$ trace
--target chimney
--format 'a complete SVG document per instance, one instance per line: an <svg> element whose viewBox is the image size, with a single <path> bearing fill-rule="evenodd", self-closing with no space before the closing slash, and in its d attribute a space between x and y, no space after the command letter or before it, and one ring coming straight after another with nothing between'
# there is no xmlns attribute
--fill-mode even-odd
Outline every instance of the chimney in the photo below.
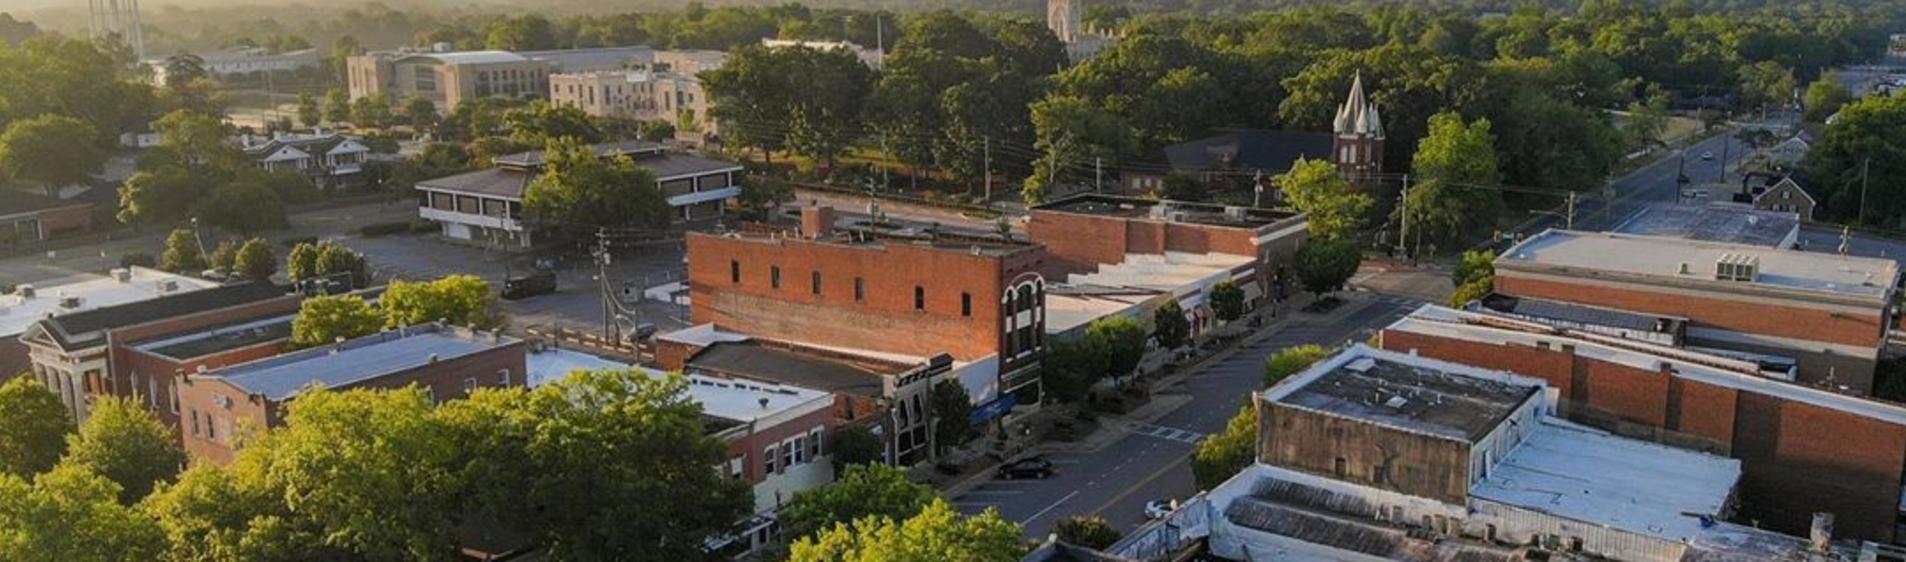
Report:
<svg viewBox="0 0 1906 562"><path fill-rule="evenodd" d="M1812 518L1809 541L1810 549L1817 553L1826 553L1829 549L1835 516L1829 512L1815 512Z"/></svg>
<svg viewBox="0 0 1906 562"><path fill-rule="evenodd" d="M801 207L801 224L800 235L806 239L818 239L831 236L834 223L834 212L831 207L816 204Z"/></svg>
<svg viewBox="0 0 1906 562"><path fill-rule="evenodd" d="M763 410L769 409L770 399L766 397L762 397L757 400L760 405Z"/></svg>

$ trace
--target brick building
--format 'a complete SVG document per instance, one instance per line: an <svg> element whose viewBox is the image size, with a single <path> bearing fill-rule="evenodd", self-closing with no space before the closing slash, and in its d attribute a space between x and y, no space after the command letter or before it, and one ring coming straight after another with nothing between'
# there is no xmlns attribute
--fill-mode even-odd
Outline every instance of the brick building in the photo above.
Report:
<svg viewBox="0 0 1906 562"><path fill-rule="evenodd" d="M111 395L132 398L155 406L173 402L172 369L163 367L158 373L140 369L151 364L132 359L125 347L141 342L237 322L285 314L296 310L300 298L270 284L243 283L188 291L175 290L164 296L52 316L35 322L17 338L29 351L32 373L59 395L76 421L87 418L93 395ZM162 419L176 423L176 415L169 407L155 407Z"/></svg>
<svg viewBox="0 0 1906 562"><path fill-rule="evenodd" d="M393 329L324 347L307 349L216 369L208 369L177 376L182 432L186 450L196 458L224 464L233 460L242 430L282 425L286 403L313 385L336 390L363 388L400 388L418 384L437 401L463 397L476 388L526 385L526 346L522 340L500 335L432 324Z"/></svg>
<svg viewBox="0 0 1906 562"><path fill-rule="evenodd" d="M1026 227L1030 238L1046 247L1047 258L1041 271L1048 279L1063 280L1076 275L1089 275L1128 265L1143 267L1143 262L1156 261L1162 256L1168 263L1175 256L1237 256L1245 259L1231 266L1250 304L1280 295L1280 288L1289 279L1288 264L1308 236L1306 216L1285 211L1085 194L1034 207ZM1183 259L1209 262L1204 258L1192 257ZM1195 297L1195 290L1180 299Z"/></svg>
<svg viewBox="0 0 1906 562"><path fill-rule="evenodd" d="M1778 380L1757 363L1648 343L1575 328L1561 328L1499 315L1427 306L1381 331L1380 342L1385 349L1542 378L1558 394L1558 415L1619 434L1731 456L1742 461L1742 518L1788 532L1806 532L1814 512L1832 512L1841 535L1875 541L1898 540L1902 509L1902 478L1906 473L1906 406L1853 397Z"/></svg>
<svg viewBox="0 0 1906 562"><path fill-rule="evenodd" d="M1899 265L1891 260L1773 249L1761 246L1618 234L1552 230L1536 235L1506 251L1495 263L1495 291L1505 295L1557 301L1687 319L1686 346L1791 358L1799 365L1798 381L1860 396L1870 393L1875 365L1894 320L1890 309L1899 283Z"/></svg>
<svg viewBox="0 0 1906 562"><path fill-rule="evenodd" d="M19 284L9 293L0 296L0 383L26 371L31 365L29 349L18 337L37 323L47 318L157 298L167 295L214 287L217 283L141 267L112 269L106 276L88 275L49 284Z"/></svg>
<svg viewBox="0 0 1906 562"><path fill-rule="evenodd" d="M0 200L0 246L41 242L55 238L90 231L92 227L93 202L63 200L26 192L8 191Z"/></svg>
<svg viewBox="0 0 1906 562"><path fill-rule="evenodd" d="M922 358L946 354L956 361L996 375L961 376L974 400L985 401L1019 392L1018 404L1038 403L1036 369L1044 343L1044 249L1037 245L971 234L878 231L851 227L851 220L837 220L829 207L806 207L800 230L722 234L690 233L687 238L688 274L693 322L766 339L799 342L813 346L850 348Z"/></svg>

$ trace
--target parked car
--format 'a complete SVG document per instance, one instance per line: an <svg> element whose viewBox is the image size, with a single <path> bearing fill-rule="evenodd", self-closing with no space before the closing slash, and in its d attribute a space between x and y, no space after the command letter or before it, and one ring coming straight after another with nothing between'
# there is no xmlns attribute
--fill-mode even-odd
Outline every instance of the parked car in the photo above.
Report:
<svg viewBox="0 0 1906 562"><path fill-rule="evenodd" d="M1002 465L997 469L998 478L1007 480L1020 479L1043 479L1051 477L1055 474L1052 463L1048 460L1040 457L1031 457Z"/></svg>
<svg viewBox="0 0 1906 562"><path fill-rule="evenodd" d="M1148 501L1144 506L1144 516L1148 519L1162 519L1175 509L1173 500L1162 499Z"/></svg>
<svg viewBox="0 0 1906 562"><path fill-rule="evenodd" d="M552 271L540 271L523 277L506 279L501 294L502 298L512 300L528 298L534 296L554 293L557 289L556 275Z"/></svg>

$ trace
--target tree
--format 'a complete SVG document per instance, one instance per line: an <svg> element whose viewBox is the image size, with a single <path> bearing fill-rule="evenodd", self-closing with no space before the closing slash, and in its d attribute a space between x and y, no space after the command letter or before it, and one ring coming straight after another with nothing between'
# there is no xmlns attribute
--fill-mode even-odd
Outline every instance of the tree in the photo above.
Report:
<svg viewBox="0 0 1906 562"><path fill-rule="evenodd" d="M350 103L350 122L355 125L361 127L381 128L389 126L394 118L394 100L385 92L356 99Z"/></svg>
<svg viewBox="0 0 1906 562"><path fill-rule="evenodd" d="M351 121L351 115L352 107L349 95L345 90L333 89L327 91L323 103L323 116L325 120L334 123L346 122Z"/></svg>
<svg viewBox="0 0 1906 562"><path fill-rule="evenodd" d="M936 444L942 450L963 444L975 435L970 419L973 407L968 392L958 379L942 379L933 385L930 396Z"/></svg>
<svg viewBox="0 0 1906 562"><path fill-rule="evenodd" d="M177 474L187 460L174 432L141 403L129 398L106 396L96 399L85 422L80 425L78 432L68 437L67 455L61 462L81 466L118 484L121 503L132 504L147 496L157 484L169 481Z"/></svg>
<svg viewBox="0 0 1906 562"><path fill-rule="evenodd" d="M869 517L904 520L918 514L937 497L932 487L910 481L906 469L880 464L856 464L847 466L844 473L832 484L798 493L777 513L787 537L798 539L810 537L819 532Z"/></svg>
<svg viewBox="0 0 1906 562"><path fill-rule="evenodd" d="M1160 195L1165 199L1177 201L1202 201L1207 197L1204 182L1194 175L1179 173L1171 173L1164 178Z"/></svg>
<svg viewBox="0 0 1906 562"><path fill-rule="evenodd" d="M1234 282L1230 280L1225 280L1214 284L1211 288L1208 301L1214 313L1220 321L1229 322L1239 319L1245 312L1245 298L1243 290Z"/></svg>
<svg viewBox="0 0 1906 562"><path fill-rule="evenodd" d="M323 108L319 99L313 92L300 92L296 111L300 125L307 127L315 127L322 124L324 115Z"/></svg>
<svg viewBox="0 0 1906 562"><path fill-rule="evenodd" d="M7 560L37 561L109 562L125 560L158 560L165 547L165 536L155 521L138 510L118 501L122 491L112 481L81 466L64 465L32 478L32 484L17 476L0 476L0 542Z"/></svg>
<svg viewBox="0 0 1906 562"><path fill-rule="evenodd" d="M1299 282L1306 290L1321 296L1339 289L1356 273L1361 261L1361 252L1353 241L1339 239L1309 240L1299 250L1296 257L1295 272Z"/></svg>
<svg viewBox="0 0 1906 562"><path fill-rule="evenodd" d="M166 271L176 273L196 273L206 268L206 260L201 252L197 236L189 229L182 228L173 230L166 239L159 267Z"/></svg>
<svg viewBox="0 0 1906 562"><path fill-rule="evenodd" d="M369 282L368 264L362 255L336 242L326 241L318 244L314 276L334 280L342 279L351 287L360 287Z"/></svg>
<svg viewBox="0 0 1906 562"><path fill-rule="evenodd" d="M1041 204L1064 193L1056 190L1071 170L1100 161L1117 162L1120 155L1130 151L1136 142L1128 125L1123 118L1096 105L1084 97L1070 96L1049 96L1031 106L1031 118L1036 134L1035 147L1039 155L1023 186L1024 199L1029 205Z"/></svg>
<svg viewBox="0 0 1906 562"><path fill-rule="evenodd" d="M261 238L250 238L238 250L231 270L254 282L269 283L271 276L278 271L277 259L272 250L270 243Z"/></svg>
<svg viewBox="0 0 1906 562"><path fill-rule="evenodd" d="M1331 350L1317 345L1300 345L1286 348L1267 358L1264 367L1264 384L1267 388L1276 384L1289 376L1299 373L1332 354Z"/></svg>
<svg viewBox="0 0 1906 562"><path fill-rule="evenodd" d="M1059 519L1055 524L1054 531L1060 541L1073 545L1096 550L1102 550L1117 542L1124 535L1102 517L1096 516L1073 515Z"/></svg>
<svg viewBox="0 0 1906 562"><path fill-rule="evenodd" d="M435 126L439 116L435 104L430 100L421 96L414 95L403 100L402 113L404 122L409 125L417 132L422 132L426 129Z"/></svg>
<svg viewBox="0 0 1906 562"><path fill-rule="evenodd" d="M384 314L357 295L327 295L308 298L301 303L299 312L293 321L292 330L289 346L293 348L304 348L328 345L340 339L347 340L376 333L386 325Z"/></svg>
<svg viewBox="0 0 1906 562"><path fill-rule="evenodd" d="M44 115L12 122L0 136L0 172L13 178L36 182L42 186L49 197L57 197L59 189L65 186L85 183L100 171L107 154L98 147L99 133L90 125L78 119L60 115Z"/></svg>
<svg viewBox="0 0 1906 562"><path fill-rule="evenodd" d="M215 247L208 260L208 265L211 269L231 272L236 263L237 249L231 241L220 241Z"/></svg>
<svg viewBox="0 0 1906 562"><path fill-rule="evenodd" d="M1480 159L1487 156L1501 163L1497 180L1515 184L1580 191L1603 188L1610 168L1624 153L1621 132L1615 129L1606 112L1577 106L1558 99L1541 90L1518 89L1506 102L1494 104L1489 119L1479 119L1467 127L1471 137L1480 136L1475 129L1486 121L1495 151L1478 153L1443 153L1442 159L1451 155ZM1481 192L1472 195L1481 203L1490 202ZM1493 220L1494 214L1477 216L1477 220ZM1433 141L1425 137L1422 147ZM1489 177L1478 170L1478 177ZM1483 185L1494 183L1472 182Z"/></svg>
<svg viewBox="0 0 1906 562"><path fill-rule="evenodd" d="M1190 323L1186 317L1186 313L1176 298L1171 298L1154 310L1153 319L1153 335L1161 349L1175 349L1185 344L1190 336Z"/></svg>
<svg viewBox="0 0 1906 562"><path fill-rule="evenodd" d="M1776 61L1768 60L1744 66L1739 70L1741 99L1744 106L1763 110L1789 102L1797 88L1793 72Z"/></svg>
<svg viewBox="0 0 1906 562"><path fill-rule="evenodd" d="M473 275L451 275L429 282L392 281L386 288L378 303L385 313L385 327L393 327L441 321L458 326L466 326L478 329L493 329L501 322L496 311L496 298L487 282Z"/></svg>
<svg viewBox="0 0 1906 562"><path fill-rule="evenodd" d="M287 257L286 264L287 276L294 282L312 278L317 275L318 261L320 250L317 245L310 243L300 243L292 248Z"/></svg>
<svg viewBox="0 0 1906 562"><path fill-rule="evenodd" d="M677 130L673 123L666 120L649 120L638 123L637 128L637 137L650 142L663 142L675 137Z"/></svg>
<svg viewBox="0 0 1906 562"><path fill-rule="evenodd" d="M863 518L850 525L838 525L814 537L804 538L793 544L790 562L928 562L947 561L1016 560L1025 552L1021 542L1022 531L1018 525L1005 519L993 510L971 517L963 517L944 499L936 499L919 514L901 521L882 517Z"/></svg>
<svg viewBox="0 0 1906 562"><path fill-rule="evenodd" d="M558 105L538 100L520 108L512 109L503 114L502 121L511 131L511 139L525 145L548 145L560 140L570 140L585 143L602 142L602 134L590 117L579 108L572 106Z"/></svg>
<svg viewBox="0 0 1906 562"><path fill-rule="evenodd" d="M507 17L495 20L488 27L485 42L485 47L492 50L525 51L550 50L558 47L555 28L549 20L539 15L531 14L519 17Z"/></svg>
<svg viewBox="0 0 1906 562"><path fill-rule="evenodd" d="M1829 126L1807 152L1801 166L1808 182L1804 187L1825 207L1816 211L1846 221L1869 225L1898 226L1906 212L1906 190L1898 187L1906 184L1906 129L1899 125L1906 122L1906 96L1866 96L1843 106L1834 125Z"/></svg>
<svg viewBox="0 0 1906 562"><path fill-rule="evenodd" d="M1107 362L1110 354L1100 351L1100 341L1088 338L1081 338L1075 341L1061 341L1050 344L1046 356L1041 363L1041 376L1043 388L1059 401L1067 403L1077 403L1084 400L1092 386L1105 376L1108 371Z"/></svg>
<svg viewBox="0 0 1906 562"><path fill-rule="evenodd" d="M1095 320L1087 326L1085 338L1093 342L1092 346L1096 351L1105 355L1105 370L1102 374L1116 377L1131 374L1140 364L1145 353L1145 344L1147 337L1144 328L1130 318L1122 317L1111 317Z"/></svg>
<svg viewBox="0 0 1906 562"><path fill-rule="evenodd" d="M745 219L764 222L772 220L776 211L784 204L794 200L794 190L789 183L775 178L767 177L750 177L744 176L743 187L736 199L739 214Z"/></svg>
<svg viewBox="0 0 1906 562"><path fill-rule="evenodd" d="M1629 149L1647 149L1664 143L1662 136L1667 129L1671 118L1669 93L1651 85L1647 98L1630 103L1628 122L1623 129Z"/></svg>
<svg viewBox="0 0 1906 562"><path fill-rule="evenodd" d="M833 435L832 450L835 464L839 467L850 467L856 465L875 463L880 461L884 448L883 442L866 425L852 425L838 429Z"/></svg>
<svg viewBox="0 0 1906 562"><path fill-rule="evenodd" d="M284 228L289 225L283 201L277 193L264 183L267 179L255 170L247 170L239 178L213 189L209 197L194 207L194 213L207 225L242 234L253 234L264 230Z"/></svg>
<svg viewBox="0 0 1906 562"><path fill-rule="evenodd" d="M1314 239L1333 239L1354 237L1374 201L1367 195L1357 192L1334 164L1324 159L1307 159L1299 158L1289 171L1274 178L1274 182L1292 205L1307 215L1309 234Z"/></svg>
<svg viewBox="0 0 1906 562"><path fill-rule="evenodd" d="M0 385L0 479L10 476L26 477L43 472L53 467L66 450L65 436L72 428L71 418L57 395L31 376L17 376Z"/></svg>
<svg viewBox="0 0 1906 562"><path fill-rule="evenodd" d="M1821 123L1841 109L1846 104L1854 98L1842 84L1839 75L1834 72L1824 72L1805 89L1805 119L1810 122Z"/></svg>
<svg viewBox="0 0 1906 562"><path fill-rule="evenodd" d="M1254 403L1247 400L1222 431L1208 436L1196 444L1191 461L1195 481L1201 490L1212 490L1250 465L1257 456L1257 427L1258 413Z"/></svg>
<svg viewBox="0 0 1906 562"><path fill-rule="evenodd" d="M524 214L533 222L547 227L566 239L577 239L594 234L597 228L659 228L668 224L670 210L659 189L628 188L632 186L652 186L656 183L652 172L636 166L627 156L601 158L587 145L571 137L550 142L545 153L545 171L528 185L523 203Z"/></svg>
<svg viewBox="0 0 1906 562"><path fill-rule="evenodd" d="M1414 176L1420 180L1412 186L1401 211L1409 213L1411 232L1424 239L1435 241L1458 241L1463 237L1491 227L1502 208L1501 197L1494 187L1500 181L1489 120L1479 119L1466 125L1458 114L1446 112L1430 117L1430 132L1423 140L1415 155Z"/></svg>

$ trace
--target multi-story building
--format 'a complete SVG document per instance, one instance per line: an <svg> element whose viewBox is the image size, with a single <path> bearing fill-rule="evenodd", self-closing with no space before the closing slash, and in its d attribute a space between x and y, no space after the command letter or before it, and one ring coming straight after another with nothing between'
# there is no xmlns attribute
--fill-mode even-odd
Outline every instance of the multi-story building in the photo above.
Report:
<svg viewBox="0 0 1906 562"><path fill-rule="evenodd" d="M762 45L770 49L791 48L804 48L822 51L844 51L854 56L866 66L871 69L877 71L882 70L884 63L884 53L877 49L871 49L852 42L844 41L830 41L775 39L762 39Z"/></svg>
<svg viewBox="0 0 1906 562"><path fill-rule="evenodd" d="M186 449L194 458L217 463L231 462L242 439L242 431L281 426L285 412L284 405L313 386L332 390L420 386L436 401L463 397L478 388L526 385L526 343L496 332L480 332L458 327L426 324L392 329L377 334L214 369L203 369L177 377L182 433Z"/></svg>
<svg viewBox="0 0 1906 562"><path fill-rule="evenodd" d="M350 57L347 61L347 84L353 100L382 94L400 100L415 96L430 100L444 113L463 102L484 97L544 97L550 92L549 74L612 70L653 62L655 50L645 47L610 48L523 52L493 51L446 52L445 48L432 51L385 51Z"/></svg>
<svg viewBox="0 0 1906 562"><path fill-rule="evenodd" d="M1856 395L1869 394L1879 353L1894 321L1891 307L1900 281L1899 265L1892 260L1773 249L1762 246L1619 234L1552 230L1536 235L1506 251L1495 263L1495 291L1508 296L1541 299L1685 319L1687 346L1790 358L1798 364L1798 381Z"/></svg>
<svg viewBox="0 0 1906 562"><path fill-rule="evenodd" d="M107 276L88 276L61 283L16 285L10 293L0 296L0 382L9 379L27 370L31 363L28 346L19 337L44 319L216 287L217 283L142 267L112 269ZM48 384L57 391L60 387Z"/></svg>
<svg viewBox="0 0 1906 562"><path fill-rule="evenodd" d="M158 279L160 295L39 318L17 338L29 351L32 374L58 394L76 421L88 417L93 396L110 395L130 398L153 405L163 419L173 420L169 405L173 399L172 371L148 372L138 370L138 364L127 362L122 347L160 337L235 322L280 315L296 309L299 298L271 284L249 283L181 290L189 285L172 279Z"/></svg>
<svg viewBox="0 0 1906 562"><path fill-rule="evenodd" d="M360 138L319 129L309 134L279 132L266 139L260 139L247 134L240 137L241 149L262 168L269 172L296 172L311 178L314 184L321 188L343 187L361 181L364 162L372 151Z"/></svg>
<svg viewBox="0 0 1906 562"><path fill-rule="evenodd" d="M1742 462L1742 518L1796 534L1809 528L1813 512L1833 512L1842 535L1884 542L1901 538L1900 521L1906 521L1901 479L1906 476L1906 406L1853 397L1789 383L1759 362L1690 351L1615 335L1588 327L1565 327L1488 311L1468 312L1428 305L1383 330L1378 337L1384 349L1542 378L1557 396L1557 415L1618 434L1729 456Z"/></svg>
<svg viewBox="0 0 1906 562"><path fill-rule="evenodd" d="M1539 379L1356 345L1255 395L1258 436L1256 463L1211 491L1196 496L1161 520L1134 531L1112 548L1113 554L1157 560L1190 541L1203 541L1207 553L1231 560L1619 560L1668 562L1690 560L1846 560L1830 543L1831 517L1824 517L1812 541L1758 529L1733 520L1741 463L1734 459L1620 437L1556 418L1550 389Z"/></svg>
<svg viewBox="0 0 1906 562"><path fill-rule="evenodd" d="M530 246L534 234L522 211L522 201L529 186L543 170L545 162L542 150L496 157L491 168L418 182L415 187L418 193L419 217L440 223L445 237L455 240ZM595 145L595 152L604 158L627 157L656 176L654 188L660 190L679 221L711 219L724 215L726 202L740 194L742 165L670 151L661 145L637 140ZM645 186L624 186L628 189L641 189Z"/></svg>
<svg viewBox="0 0 1906 562"><path fill-rule="evenodd" d="M1038 245L972 233L894 232L853 226L853 219L837 219L830 207L803 207L800 229L687 235L688 279L694 323L764 338L923 357L946 354L963 365L961 378L971 398L983 404L1024 392L1011 400L1019 404L1038 404L1037 365L1044 347L1045 251Z"/></svg>
<svg viewBox="0 0 1906 562"><path fill-rule="evenodd" d="M650 63L622 69L555 74L550 76L549 100L554 104L576 107L593 116L653 121L667 121L693 133L716 133L715 124L707 115L711 105L698 77L701 72L718 68L725 60L726 54L719 51L656 51Z"/></svg>
<svg viewBox="0 0 1906 562"><path fill-rule="evenodd" d="M208 76L220 77L266 72L288 72L320 66L322 58L316 49L305 49L276 53L266 48L241 46L218 51L193 54L200 59L201 66ZM168 86L167 59L145 60L143 64L148 71L155 85Z"/></svg>

